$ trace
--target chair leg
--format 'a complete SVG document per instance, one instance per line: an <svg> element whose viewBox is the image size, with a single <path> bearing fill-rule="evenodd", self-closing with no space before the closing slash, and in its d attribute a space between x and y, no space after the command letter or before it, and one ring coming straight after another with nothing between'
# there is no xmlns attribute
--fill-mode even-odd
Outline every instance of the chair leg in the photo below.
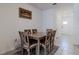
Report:
<svg viewBox="0 0 79 59"><path fill-rule="evenodd" d="M30 55L30 49L28 49L28 55Z"/></svg>
<svg viewBox="0 0 79 59"><path fill-rule="evenodd" d="M38 49L37 45L36 48L36 54L37 56Z"/></svg>
<svg viewBox="0 0 79 59"><path fill-rule="evenodd" d="M52 51L54 46L54 43L51 43L50 48L51 46L50 50Z"/></svg>
<svg viewBox="0 0 79 59"><path fill-rule="evenodd" d="M49 45L49 55L51 51L50 47L50 43Z"/></svg>
<svg viewBox="0 0 79 59"><path fill-rule="evenodd" d="M23 50L22 48L21 53L23 56Z"/></svg>
<svg viewBox="0 0 79 59"><path fill-rule="evenodd" d="M47 54L46 51L46 46L44 49L44 54L46 55Z"/></svg>

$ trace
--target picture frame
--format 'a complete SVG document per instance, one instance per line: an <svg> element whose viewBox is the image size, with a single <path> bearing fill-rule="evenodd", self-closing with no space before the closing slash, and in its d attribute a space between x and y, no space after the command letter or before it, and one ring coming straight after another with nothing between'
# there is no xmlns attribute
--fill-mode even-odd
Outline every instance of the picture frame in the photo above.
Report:
<svg viewBox="0 0 79 59"><path fill-rule="evenodd" d="M19 17L21 18L32 19L32 11L30 11L20 7L19 10Z"/></svg>

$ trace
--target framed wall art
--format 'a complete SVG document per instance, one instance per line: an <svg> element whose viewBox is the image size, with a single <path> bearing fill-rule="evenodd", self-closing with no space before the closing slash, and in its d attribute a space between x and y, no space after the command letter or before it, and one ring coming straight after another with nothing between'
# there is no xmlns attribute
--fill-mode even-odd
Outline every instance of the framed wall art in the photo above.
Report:
<svg viewBox="0 0 79 59"><path fill-rule="evenodd" d="M32 19L32 12L23 8L19 8L19 17L28 19Z"/></svg>

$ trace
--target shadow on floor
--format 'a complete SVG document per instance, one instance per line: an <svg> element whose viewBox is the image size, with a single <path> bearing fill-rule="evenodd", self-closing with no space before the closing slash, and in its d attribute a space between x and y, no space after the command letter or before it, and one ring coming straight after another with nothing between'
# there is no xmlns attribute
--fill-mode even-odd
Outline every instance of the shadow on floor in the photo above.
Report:
<svg viewBox="0 0 79 59"><path fill-rule="evenodd" d="M17 52L12 51L5 54L3 55L22 55L21 50L20 50ZM54 46L54 47L51 53L47 55L54 55L58 49L60 47L58 46ZM29 51L31 52L30 55L36 55L35 51L36 53L36 49L34 47L33 49ZM40 47L40 55L44 55L44 51L43 47ZM27 55L28 54L26 50L24 48L23 53L23 55Z"/></svg>

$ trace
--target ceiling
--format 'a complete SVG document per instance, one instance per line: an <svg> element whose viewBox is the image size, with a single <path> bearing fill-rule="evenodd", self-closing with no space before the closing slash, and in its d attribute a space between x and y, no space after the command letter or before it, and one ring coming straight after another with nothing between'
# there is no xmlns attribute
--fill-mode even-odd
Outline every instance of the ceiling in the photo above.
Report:
<svg viewBox="0 0 79 59"><path fill-rule="evenodd" d="M51 5L54 3L28 3L31 5L41 10L44 10L52 8L58 4L54 5Z"/></svg>

